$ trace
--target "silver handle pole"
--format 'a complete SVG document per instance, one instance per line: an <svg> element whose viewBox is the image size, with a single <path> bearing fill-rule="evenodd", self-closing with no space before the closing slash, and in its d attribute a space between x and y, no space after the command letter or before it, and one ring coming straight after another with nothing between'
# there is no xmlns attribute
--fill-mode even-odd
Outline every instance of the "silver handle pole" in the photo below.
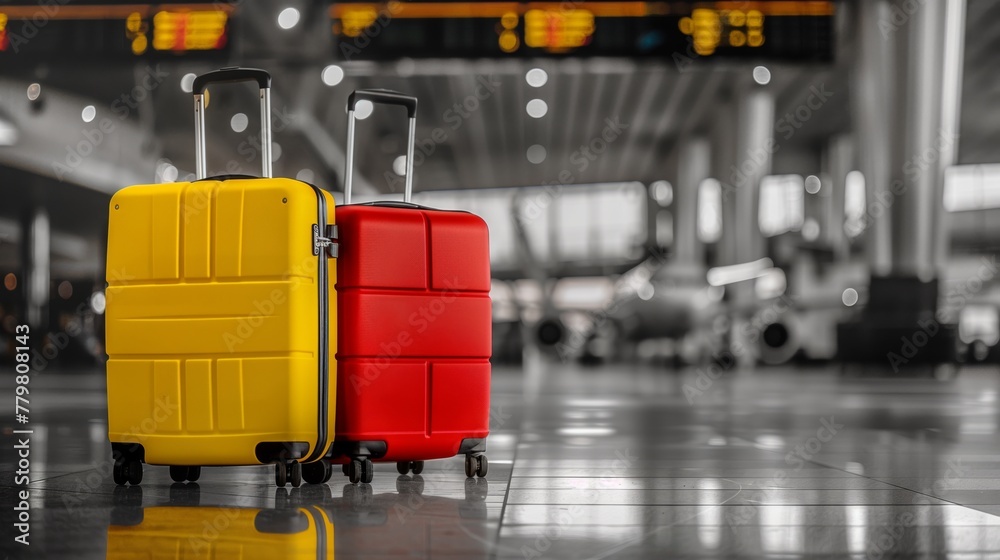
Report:
<svg viewBox="0 0 1000 560"><path fill-rule="evenodd" d="M355 129L355 114L354 110L349 110L348 115L348 137L346 149L345 192L345 204L350 204L352 196L353 170L354 145Z"/></svg>
<svg viewBox="0 0 1000 560"><path fill-rule="evenodd" d="M260 112L261 116L261 146L262 168L262 176L268 178L272 178L272 169L271 152L272 142L271 119L270 88L262 88L259 93L261 104Z"/></svg>
<svg viewBox="0 0 1000 560"><path fill-rule="evenodd" d="M262 88L259 93L260 103L262 176L266 178L272 177L271 147L272 143L271 118L270 88ZM208 173L207 167L204 94L194 94L195 124L196 174L196 179L205 179Z"/></svg>
<svg viewBox="0 0 1000 560"><path fill-rule="evenodd" d="M416 118L414 117L409 118L408 137L407 152L405 166L405 179L404 202L410 203L412 194L413 172L413 159L414 153Z"/></svg>
<svg viewBox="0 0 1000 560"><path fill-rule="evenodd" d="M204 105L204 96L201 94L194 94L195 124L195 138L196 160L196 178L200 180L207 177L206 161L205 130Z"/></svg>

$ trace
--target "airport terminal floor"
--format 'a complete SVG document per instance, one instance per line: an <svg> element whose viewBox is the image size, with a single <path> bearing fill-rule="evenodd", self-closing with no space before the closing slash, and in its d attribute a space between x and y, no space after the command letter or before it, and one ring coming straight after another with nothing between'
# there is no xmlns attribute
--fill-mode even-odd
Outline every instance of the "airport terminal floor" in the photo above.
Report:
<svg viewBox="0 0 1000 560"><path fill-rule="evenodd" d="M523 369L495 368L489 449L490 471L486 480L466 480L460 459L429 462L422 475L399 476L391 464L378 464L373 483L352 485L337 471L328 485L275 488L271 468L206 468L198 483L172 484L165 467L147 467L141 487L115 488L109 470L103 376L50 371L34 377L30 549L13 549L5 537L5 556L31 558L197 557L202 558L612 558L715 557L1000 558L1000 459L996 434L1000 371L964 367L952 377L891 378L877 372L827 368L729 371L714 379L693 369L679 372L655 367L531 365ZM15 502L10 479L0 490L4 504ZM3 449L3 471L12 471L11 449Z"/></svg>

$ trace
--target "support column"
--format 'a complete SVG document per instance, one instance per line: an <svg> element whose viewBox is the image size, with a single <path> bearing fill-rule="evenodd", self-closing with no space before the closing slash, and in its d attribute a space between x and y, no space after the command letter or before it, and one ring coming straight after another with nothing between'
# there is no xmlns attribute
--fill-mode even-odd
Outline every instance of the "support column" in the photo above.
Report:
<svg viewBox="0 0 1000 560"><path fill-rule="evenodd" d="M855 51L852 104L857 136L858 161L866 182L868 214L866 236L869 268L873 277L888 274L891 267L891 211L881 202L889 199L891 136L894 130L893 105L895 89L892 77L894 72L895 46L892 38L883 37L879 22L892 20L888 0L860 0L850 6L855 12L854 25L857 35L857 45Z"/></svg>
<svg viewBox="0 0 1000 560"><path fill-rule="evenodd" d="M715 117L712 122L711 137L711 164L712 176L721 183L722 197L722 205L721 209L722 223L721 237L718 243L717 259L713 265L726 265L736 263L736 239L735 218L736 212L735 187L731 178L735 164L736 145L735 141L736 133L734 123L736 119L735 102L731 99L720 99L715 108Z"/></svg>
<svg viewBox="0 0 1000 560"><path fill-rule="evenodd" d="M711 176L711 145L706 137L692 137L681 140L677 168L677 181L674 189L675 255L675 262L683 268L703 268L705 264L705 248L698 236L698 198L699 188L703 180Z"/></svg>
<svg viewBox="0 0 1000 560"><path fill-rule="evenodd" d="M943 138L950 138L954 140L942 147L936 172L937 179L934 197L934 230L932 266L939 273L943 268L950 250L949 215L943 204L944 192L944 175L947 168L957 163L964 62L964 52L967 4L966 0L949 0L942 13L944 31L942 59L943 74L941 82L941 134Z"/></svg>
<svg viewBox="0 0 1000 560"><path fill-rule="evenodd" d="M24 283L24 291L26 319L33 331L40 331L46 327L47 320L50 276L50 225L48 215L44 208L36 207L25 214L21 222L21 250L23 267L22 276Z"/></svg>
<svg viewBox="0 0 1000 560"><path fill-rule="evenodd" d="M764 242L759 226L759 191L761 179L771 173L772 159L775 148L773 133L774 127L775 100L773 94L764 86L753 86L743 96L738 105L736 149L737 164L732 170L736 206L735 221L736 245L736 262L750 262L764 257Z"/></svg>
<svg viewBox="0 0 1000 560"><path fill-rule="evenodd" d="M963 56L965 0L924 0L906 21L886 27L885 22L894 22L887 0L856 1L858 40L855 108L861 162L870 191L868 230L872 266L868 302L863 314L842 325L837 334L841 358L878 362L892 367L894 372L921 364L941 364L955 361L956 325L935 321L939 297L938 268L947 251L946 216L943 206L944 168L955 163ZM901 345L917 332L928 332L931 323L934 332L916 352L907 352Z"/></svg>
<svg viewBox="0 0 1000 560"><path fill-rule="evenodd" d="M930 0L914 12L910 20L905 52L906 90L905 118L897 129L903 149L893 161L892 176L893 183L906 189L893 209L894 229L893 273L917 277L926 281L934 278L933 249L935 218L935 207L942 204L940 197L935 198L942 175L939 179L941 150L951 147L955 142L954 136L944 137L942 127L942 81L944 77L943 57L945 0Z"/></svg>
<svg viewBox="0 0 1000 560"><path fill-rule="evenodd" d="M848 134L841 134L830 139L825 148L823 159L823 185L820 194L827 197L826 218L827 223L824 229L824 239L832 247L837 260L843 262L849 258L849 247L844 227L845 218L846 186L847 175L854 169L854 141Z"/></svg>

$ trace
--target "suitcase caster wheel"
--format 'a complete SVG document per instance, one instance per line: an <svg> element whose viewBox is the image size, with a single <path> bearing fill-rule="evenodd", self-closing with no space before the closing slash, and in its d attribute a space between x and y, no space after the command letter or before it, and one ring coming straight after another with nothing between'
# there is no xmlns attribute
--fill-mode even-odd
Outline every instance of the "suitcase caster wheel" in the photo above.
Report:
<svg viewBox="0 0 1000 560"><path fill-rule="evenodd" d="M287 464L288 466L288 478L294 488L300 487L303 479L302 476L302 464L296 461Z"/></svg>
<svg viewBox="0 0 1000 560"><path fill-rule="evenodd" d="M465 462L465 471L468 478L473 478L475 475L481 478L485 477L488 471L488 461L485 455L467 455Z"/></svg>
<svg viewBox="0 0 1000 560"><path fill-rule="evenodd" d="M348 473L347 474L351 483L354 484L358 483L361 479L363 470L363 463L358 460L352 460L347 466Z"/></svg>
<svg viewBox="0 0 1000 560"><path fill-rule="evenodd" d="M288 470L286 464L279 462L275 464L275 482L276 486L283 488L287 482L287 478Z"/></svg>
<svg viewBox="0 0 1000 560"><path fill-rule="evenodd" d="M370 460L366 458L362 463L363 467L361 479L361 482L366 483L371 483L373 479L374 473L374 465Z"/></svg>
<svg viewBox="0 0 1000 560"><path fill-rule="evenodd" d="M367 458L355 459L351 461L348 474L351 483L359 483L357 482L369 483L373 480L374 470L372 462Z"/></svg>
<svg viewBox="0 0 1000 560"><path fill-rule="evenodd" d="M188 467L182 466L169 466L169 474L172 481L180 483L186 481L188 474Z"/></svg>
<svg viewBox="0 0 1000 560"><path fill-rule="evenodd" d="M302 466L302 477L308 484L321 484L327 482L331 478L333 469L331 464L325 461L321 460L316 462L306 464Z"/></svg>
<svg viewBox="0 0 1000 560"><path fill-rule="evenodd" d="M120 462L115 460L115 471L114 475L116 483L123 485L127 482L133 486L138 486L142 479L142 461L135 459L126 459Z"/></svg>
<svg viewBox="0 0 1000 560"><path fill-rule="evenodd" d="M123 486L127 483L127 477L124 470L124 465L125 461L119 458L115 459L113 467L113 479L116 485Z"/></svg>
<svg viewBox="0 0 1000 560"><path fill-rule="evenodd" d="M181 483L186 481L195 482L200 478L200 466L170 466L169 470L171 479L175 482Z"/></svg>

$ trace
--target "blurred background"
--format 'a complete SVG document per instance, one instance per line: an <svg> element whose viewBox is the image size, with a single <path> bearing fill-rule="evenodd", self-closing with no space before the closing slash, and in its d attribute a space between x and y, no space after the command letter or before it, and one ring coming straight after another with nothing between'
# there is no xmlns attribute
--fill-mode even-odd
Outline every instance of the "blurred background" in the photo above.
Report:
<svg viewBox="0 0 1000 560"><path fill-rule="evenodd" d="M129 184L190 180L194 167L191 85L194 75L226 65L262 66L274 75L274 174L311 182L342 196L347 95L356 88L382 87L418 95L420 102L414 169L416 203L469 210L485 217L491 228L495 362L519 364L526 352L567 363L646 362L672 366L736 361L744 365L805 362L876 363L892 370L970 362L996 362L1000 327L994 250L1000 235L994 220L1000 206L998 113L993 111L998 7L986 0L935 4L933 21L911 21L916 9L907 3L808 1L712 2L288 2L242 2L131 4L104 2L7 3L0 13L0 349L10 360L13 326L26 321L45 336L35 361L67 368L100 365L104 357L102 324L107 201L114 191ZM259 167L259 113L249 85L213 87L208 112L209 172L256 174ZM357 190L361 200L400 198L405 170L405 119L393 109L359 109Z"/></svg>
<svg viewBox="0 0 1000 560"><path fill-rule="evenodd" d="M134 548L168 551L220 518L241 520L209 542L217 551L251 542L285 546L256 519L318 507L336 524L338 555L473 558L661 558L667 549L697 557L995 557L1000 544L1000 455L997 451L1000 282L995 254L1000 243L1000 3L991 0L334 2L299 0L129 3L106 0L19 0L0 3L0 366L14 365L15 325L31 325L32 492L34 555L83 558ZM378 464L374 483L274 488L267 468L207 469L200 484L170 484L164 467L149 468L141 487L115 488L107 432L104 326L108 203L116 189L195 178L192 82L197 74L232 65L265 68L272 74L273 174L313 183L344 201L347 96L357 88L389 88L419 97L413 169L414 203L475 212L489 223L492 267L493 357L488 479L465 481L460 458L429 462L423 475L397 477L392 464ZM249 84L212 85L207 108L208 174L259 174L261 153L258 96ZM358 106L354 201L402 198L407 125L401 108ZM5 450L0 470L14 471L17 459ZM0 500L14 499L14 486L0 486Z"/></svg>

